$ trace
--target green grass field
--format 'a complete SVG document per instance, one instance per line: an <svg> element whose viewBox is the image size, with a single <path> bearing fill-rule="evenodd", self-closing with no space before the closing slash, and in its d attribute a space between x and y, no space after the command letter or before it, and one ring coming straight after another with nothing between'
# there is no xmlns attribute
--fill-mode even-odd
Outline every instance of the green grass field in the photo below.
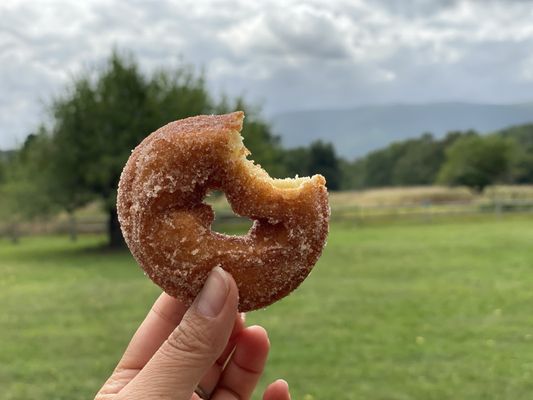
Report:
<svg viewBox="0 0 533 400"><path fill-rule="evenodd" d="M498 219L491 217L464 222L418 223L351 227L346 224L334 224L324 255L308 280L292 295L267 309L249 314L248 322L261 324L268 329L273 347L263 386L268 381L282 376L289 381L294 399L425 399L531 399L533 386L533 217L516 215ZM103 237L84 237L74 245L65 238L24 238L17 247L0 240L0 399L90 399L109 373L158 292L135 265L127 252L111 252L99 250Z"/></svg>

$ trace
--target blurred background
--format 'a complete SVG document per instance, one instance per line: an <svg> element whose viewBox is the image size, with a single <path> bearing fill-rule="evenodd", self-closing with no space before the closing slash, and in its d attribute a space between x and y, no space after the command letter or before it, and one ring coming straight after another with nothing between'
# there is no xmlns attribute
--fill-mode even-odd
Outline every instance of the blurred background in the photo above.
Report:
<svg viewBox="0 0 533 400"><path fill-rule="evenodd" d="M87 1L83 2L3 0L0 6L0 371L0 399L90 399L103 383L159 291L142 273L124 246L116 214L116 189L120 173L132 149L150 132L171 121L193 115L245 110L244 138L254 160L276 177L321 173L327 178L332 212L329 242L314 272L295 293L265 310L250 313L248 320L268 328L273 347L263 386L278 376L289 380L294 399L528 399L533 388L533 228L533 2L516 0L458 1L423 0L283 1ZM207 199L216 212L215 230L243 235L252 222L236 217L222 194Z"/></svg>

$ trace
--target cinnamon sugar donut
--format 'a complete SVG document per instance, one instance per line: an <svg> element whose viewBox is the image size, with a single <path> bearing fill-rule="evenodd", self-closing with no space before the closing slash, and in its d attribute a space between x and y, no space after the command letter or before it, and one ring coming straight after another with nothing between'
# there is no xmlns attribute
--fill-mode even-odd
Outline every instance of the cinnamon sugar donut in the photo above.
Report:
<svg viewBox="0 0 533 400"><path fill-rule="evenodd" d="M319 175L292 179L273 179L260 167L245 157L250 153L244 146L240 134L244 116L243 111L229 114L193 117L169 123L153 133L134 149L121 175L118 191L117 207L123 235L133 255L149 277L167 293L189 305L201 289L211 269L218 265L233 275L238 287L240 296L239 311L247 311L264 307L287 295L305 279L320 256L328 231L329 208L324 176ZM215 214L210 206L202 202L207 193L212 190L223 190L235 214L250 218L255 222L246 235L234 236L217 233L210 229Z"/></svg>

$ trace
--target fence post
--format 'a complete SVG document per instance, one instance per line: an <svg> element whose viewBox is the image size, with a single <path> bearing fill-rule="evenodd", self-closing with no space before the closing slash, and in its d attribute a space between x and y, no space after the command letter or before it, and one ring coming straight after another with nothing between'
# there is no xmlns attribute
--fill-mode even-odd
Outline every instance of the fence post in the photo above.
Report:
<svg viewBox="0 0 533 400"><path fill-rule="evenodd" d="M11 223L8 230L10 238L11 238L11 243L15 245L19 243L19 240L18 227L16 222L12 222L14 223Z"/></svg>
<svg viewBox="0 0 533 400"><path fill-rule="evenodd" d="M432 204L431 200L423 200L422 202L422 206L424 211L423 213L424 217L424 221L427 223L431 223L432 221Z"/></svg>
<svg viewBox="0 0 533 400"><path fill-rule="evenodd" d="M77 223L76 218L73 211L72 213L72 211L68 213L69 215L69 232L70 240L74 242L77 241Z"/></svg>
<svg viewBox="0 0 533 400"><path fill-rule="evenodd" d="M502 210L502 205L499 199L495 198L494 203L494 207L495 213L497 217L497 218L501 218Z"/></svg>

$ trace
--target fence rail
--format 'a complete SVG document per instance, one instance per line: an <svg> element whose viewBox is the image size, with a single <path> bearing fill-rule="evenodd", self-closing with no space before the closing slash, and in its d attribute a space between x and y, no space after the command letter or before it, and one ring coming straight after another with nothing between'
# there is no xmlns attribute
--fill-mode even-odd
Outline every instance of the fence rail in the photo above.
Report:
<svg viewBox="0 0 533 400"><path fill-rule="evenodd" d="M533 213L533 200L507 200L505 201L497 201L477 203L466 201L460 201L441 203L424 202L417 204L393 205L380 205L360 207L351 206L345 207L337 207L332 210L332 220L353 221L359 221L363 222L367 220L378 219L394 219L409 218L414 219L418 218L426 222L431 222L435 218L439 217L441 218L465 215L482 215L493 214L497 216L510 213Z"/></svg>
<svg viewBox="0 0 533 400"><path fill-rule="evenodd" d="M430 223L443 218L455 216L493 214L497 216L513 213L533 213L533 200L511 200L478 203L461 201L441 203L422 202L417 204L358 206L332 206L331 220L357 223L381 220L417 219L421 221ZM64 220L59 221L55 220L13 223L8 224L0 222L0 235L16 240L19 236L32 235L63 234L69 235L86 234L98 234L105 233L107 229L107 221L103 216L98 218L79 218L74 221ZM215 225L223 225L244 223L242 218L226 211L217 213Z"/></svg>

